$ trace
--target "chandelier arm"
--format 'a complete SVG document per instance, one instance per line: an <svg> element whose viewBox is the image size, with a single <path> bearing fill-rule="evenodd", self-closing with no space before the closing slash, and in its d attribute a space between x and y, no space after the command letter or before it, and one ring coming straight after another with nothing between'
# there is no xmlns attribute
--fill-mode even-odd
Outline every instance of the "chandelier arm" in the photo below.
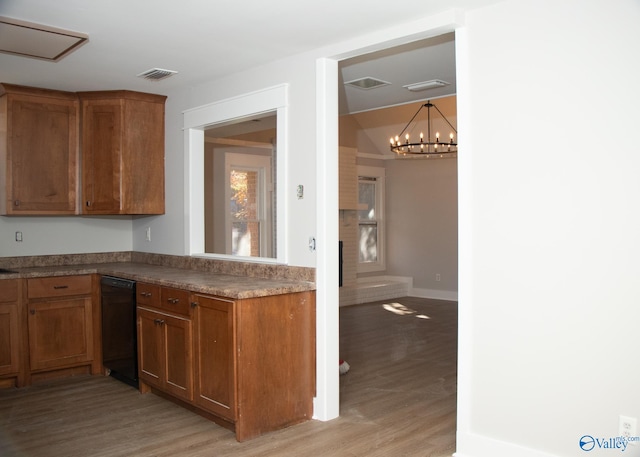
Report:
<svg viewBox="0 0 640 457"><path fill-rule="evenodd" d="M403 129L398 136L401 137L402 135L407 129L422 109L423 108L429 104L423 104L425 105L421 105L420 107L407 124Z"/></svg>
<svg viewBox="0 0 640 457"><path fill-rule="evenodd" d="M432 104L432 105L438 112L445 121L454 131L457 135L457 130L453 126L443 114L437 107L435 104Z"/></svg>

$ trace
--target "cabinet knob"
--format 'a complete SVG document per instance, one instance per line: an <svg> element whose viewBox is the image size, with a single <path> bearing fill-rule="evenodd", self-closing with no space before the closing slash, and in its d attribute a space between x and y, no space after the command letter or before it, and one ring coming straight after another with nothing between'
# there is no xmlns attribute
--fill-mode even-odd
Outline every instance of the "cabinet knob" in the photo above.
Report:
<svg viewBox="0 0 640 457"><path fill-rule="evenodd" d="M31 315L34 315L36 313L35 309L31 309L30 312Z"/></svg>
<svg viewBox="0 0 640 457"><path fill-rule="evenodd" d="M162 319L154 319L154 323L157 325L163 325L165 321Z"/></svg>
<svg viewBox="0 0 640 457"><path fill-rule="evenodd" d="M167 301L172 304L177 304L179 303L179 299L177 298L168 298L168 300Z"/></svg>
<svg viewBox="0 0 640 457"><path fill-rule="evenodd" d="M192 308L196 308L198 306L198 302L192 302L190 303L191 307Z"/></svg>
<svg viewBox="0 0 640 457"><path fill-rule="evenodd" d="M20 202L21 204L20 200L15 200L14 202L14 206L20 206Z"/></svg>
<svg viewBox="0 0 640 457"><path fill-rule="evenodd" d="M91 206L91 202L90 201L86 201L86 206L89 207Z"/></svg>

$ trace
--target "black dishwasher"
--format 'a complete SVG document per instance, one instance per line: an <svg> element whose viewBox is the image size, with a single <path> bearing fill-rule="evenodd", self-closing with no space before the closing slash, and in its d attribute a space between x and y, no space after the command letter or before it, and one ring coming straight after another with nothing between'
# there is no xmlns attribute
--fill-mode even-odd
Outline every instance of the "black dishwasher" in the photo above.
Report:
<svg viewBox="0 0 640 457"><path fill-rule="evenodd" d="M136 328L136 285L135 281L107 276L102 276L101 281L103 365L112 377L137 388L138 383L137 343Z"/></svg>

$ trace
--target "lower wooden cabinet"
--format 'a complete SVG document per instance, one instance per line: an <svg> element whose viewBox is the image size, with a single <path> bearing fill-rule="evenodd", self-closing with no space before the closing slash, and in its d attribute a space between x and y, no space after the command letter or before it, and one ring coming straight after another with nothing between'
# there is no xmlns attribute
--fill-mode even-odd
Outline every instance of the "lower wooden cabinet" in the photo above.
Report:
<svg viewBox="0 0 640 457"><path fill-rule="evenodd" d="M236 391L237 369L235 327L235 302L201 295L194 295L194 301L197 305L195 324L195 405L231 421L236 421Z"/></svg>
<svg viewBox="0 0 640 457"><path fill-rule="evenodd" d="M142 392L156 389L206 414L217 422L234 430L238 441L243 441L273 430L311 419L315 392L315 292L305 292L239 300L235 300L138 283L138 318L139 374Z"/></svg>
<svg viewBox="0 0 640 457"><path fill-rule="evenodd" d="M138 362L139 376L140 380L151 386L161 388L163 384L162 380L164 376L163 355L165 344L159 324L159 318L157 313L138 307L137 312L138 350Z"/></svg>
<svg viewBox="0 0 640 457"><path fill-rule="evenodd" d="M20 353L19 349L18 316L18 305L15 303L0 303L0 376L15 374L19 373L19 365Z"/></svg>
<svg viewBox="0 0 640 457"><path fill-rule="evenodd" d="M97 372L94 358L96 342L94 334L95 323L94 319L93 280L91 275L81 275L27 279L27 301L26 305L28 338L29 371L32 377L44 372L83 366L90 372Z"/></svg>
<svg viewBox="0 0 640 457"><path fill-rule="evenodd" d="M22 344L22 326L19 312L20 308L19 304L20 298L20 282L16 279L0 280L0 385L5 386L13 386L20 387L23 383Z"/></svg>
<svg viewBox="0 0 640 457"><path fill-rule="evenodd" d="M315 393L315 291L234 300L179 289L138 282L136 288L139 377L141 393L155 390L233 430L239 442L311 418ZM28 385L34 380L80 373L101 374L100 312L99 275L82 275L0 280L0 387Z"/></svg>
<svg viewBox="0 0 640 457"><path fill-rule="evenodd" d="M192 400L193 396L192 357L192 324L190 319L159 312L149 309L138 307L137 313L138 325L139 378L142 382L166 392L184 400Z"/></svg>
<svg viewBox="0 0 640 457"><path fill-rule="evenodd" d="M82 275L0 280L0 387L21 387L39 380L85 373L98 374L102 363L99 362L100 344L97 328L99 324L96 310L99 305L97 294L97 275Z"/></svg>
<svg viewBox="0 0 640 457"><path fill-rule="evenodd" d="M92 302L90 297L50 299L42 302L35 302L28 305L29 358L31 371L59 368L75 365L89 363L93 360L93 327Z"/></svg>
<svg viewBox="0 0 640 457"><path fill-rule="evenodd" d="M236 339L235 351L237 359L236 404L237 411L235 425L236 438L241 441L281 428L311 419L313 411L312 399L315 395L315 294L311 291L240 300L236 301L235 325Z"/></svg>

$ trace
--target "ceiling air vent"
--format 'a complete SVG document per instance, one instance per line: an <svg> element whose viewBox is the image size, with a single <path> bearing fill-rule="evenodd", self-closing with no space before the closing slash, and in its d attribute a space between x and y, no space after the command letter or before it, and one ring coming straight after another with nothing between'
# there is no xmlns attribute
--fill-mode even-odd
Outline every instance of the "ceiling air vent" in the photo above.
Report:
<svg viewBox="0 0 640 457"><path fill-rule="evenodd" d="M370 89L387 85L391 84L391 83L378 79L370 77L364 77L360 78L346 82L343 84L363 89Z"/></svg>
<svg viewBox="0 0 640 457"><path fill-rule="evenodd" d="M410 91L414 92L446 86L451 84L445 81L435 79L432 80L421 82L406 85L402 86Z"/></svg>
<svg viewBox="0 0 640 457"><path fill-rule="evenodd" d="M150 80L154 81L158 81L169 77L178 72L176 71L169 70L157 68L153 68L136 75L139 77Z"/></svg>

